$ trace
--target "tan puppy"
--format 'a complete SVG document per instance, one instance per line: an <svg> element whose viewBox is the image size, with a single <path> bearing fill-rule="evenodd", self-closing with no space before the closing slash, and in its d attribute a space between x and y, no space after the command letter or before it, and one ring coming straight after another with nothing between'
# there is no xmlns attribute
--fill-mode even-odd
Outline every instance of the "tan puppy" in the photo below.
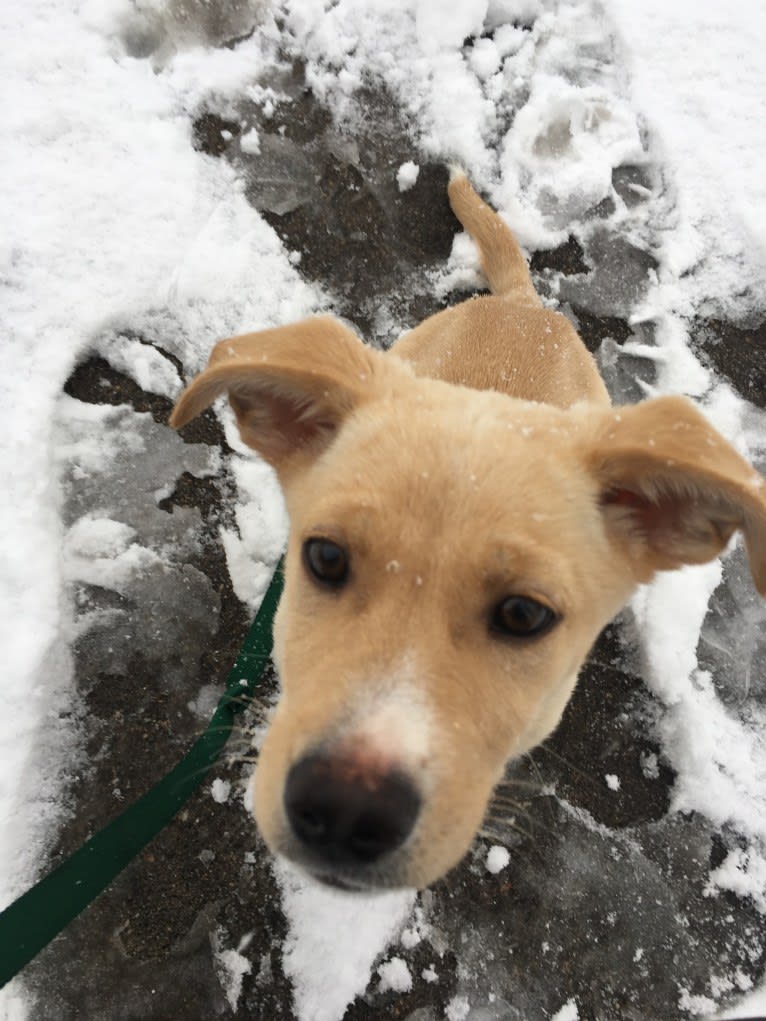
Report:
<svg viewBox="0 0 766 1021"><path fill-rule="evenodd" d="M405 335L387 355L368 348L342 324L327 316L222 341L214 348L208 368L181 394L171 424L181 426L227 392L244 440L277 469L291 521L285 589L275 625L275 658L284 688L251 785L256 821L269 846L329 884L354 889L427 885L457 863L471 843L506 762L542 741L557 725L593 641L638 585L659 570L712 559L737 529L742 529L756 586L766 595L766 484L684 398L665 397L614 410L590 355L565 317L541 307L522 255L505 223L484 204L461 173L448 186L453 210L477 242L493 293L439 313Z"/></svg>

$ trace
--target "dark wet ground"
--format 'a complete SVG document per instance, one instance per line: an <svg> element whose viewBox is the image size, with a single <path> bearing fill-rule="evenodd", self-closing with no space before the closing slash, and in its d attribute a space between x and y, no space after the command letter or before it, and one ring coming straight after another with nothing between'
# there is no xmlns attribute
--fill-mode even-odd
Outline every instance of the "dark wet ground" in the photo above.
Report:
<svg viewBox="0 0 766 1021"><path fill-rule="evenodd" d="M440 1019L450 998L462 991L496 996L488 1017L542 1021L575 996L581 1021L668 1021L685 1015L678 1007L679 985L706 994L709 974L759 976L764 969L764 922L751 905L730 895L703 896L708 870L720 862L736 838L714 832L702 818L666 815L673 779L650 735L657 707L643 684L628 622L612 625L597 643L559 730L531 759L515 768L518 831L494 821L513 850L511 867L492 877L482 867L488 842L421 899L432 934L411 950L399 949L415 980L410 994L376 993L376 982L348 1011L345 1019ZM176 764L213 709L211 686L222 682L248 626L247 615L232 590L218 534L219 524L231 524L232 488L222 430L211 412L182 432L183 446L166 427L170 401L145 392L101 356L97 342L66 385L69 400L115 406L108 428L139 429L165 475L152 484L139 460L117 464L113 476L88 480L64 474L65 522L70 524L97 503L168 553L168 564L125 593L80 584L73 593L76 616L104 610L74 643L74 662L86 731L86 764L67 786L73 809L52 861L73 849ZM281 969L281 949L286 927L269 861L237 794L218 805L206 782L177 818L81 917L26 970L27 987L36 995L35 1018L164 1021L292 1017L290 986ZM269 119L253 104L229 122L207 113L194 124L195 146L235 165L246 179L248 196L291 250L301 252L301 270L334 295L334 307L379 346L391 342L394 324L410 324L444 305L433 296L429 272L445 263L457 225L445 200L445 168L423 163L416 187L401 195L395 185L395 170L415 151L408 129L390 97L371 87L357 98L360 115L353 135L338 128L307 88L298 65L277 84L293 98ZM620 344L633 336L625 309L640 293L653 260L611 232L606 220L584 245L573 238L555 252L534 253L531 265L542 292L555 288L591 350L600 351L607 381L624 398L640 396L635 377L652 380L652 362L620 355ZM697 341L713 365L752 401L766 405L764 326L749 331L716 321L698 324ZM214 950L235 947L248 932L253 938L245 953L253 965L232 1012L216 972ZM261 153L256 159L241 152L239 137L254 124L261 134ZM238 789L249 768L233 760L214 771ZM276 687L270 674L252 716L261 715ZM222 470L204 478L210 450L223 451ZM160 329L141 340L172 353ZM641 171L622 167L614 175L617 189ZM430 985L419 974L434 961L440 978ZM171 492L157 502L153 490L170 481ZM619 775L620 791L609 790L604 775ZM204 689L208 702L189 707Z"/></svg>

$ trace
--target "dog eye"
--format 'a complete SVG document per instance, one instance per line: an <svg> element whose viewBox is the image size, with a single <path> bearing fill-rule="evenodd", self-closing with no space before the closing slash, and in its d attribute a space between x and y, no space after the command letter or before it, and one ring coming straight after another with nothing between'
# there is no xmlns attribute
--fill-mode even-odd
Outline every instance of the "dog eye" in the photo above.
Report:
<svg viewBox="0 0 766 1021"><path fill-rule="evenodd" d="M491 619L491 629L502 635L512 637L535 637L547 631L558 619L555 613L547 606L531 598L513 595L506 598L495 607Z"/></svg>
<svg viewBox="0 0 766 1021"><path fill-rule="evenodd" d="M349 560L347 552L338 544L330 540L318 538L310 538L303 545L303 559L307 570L319 582L330 587L339 588L346 582L349 571Z"/></svg>

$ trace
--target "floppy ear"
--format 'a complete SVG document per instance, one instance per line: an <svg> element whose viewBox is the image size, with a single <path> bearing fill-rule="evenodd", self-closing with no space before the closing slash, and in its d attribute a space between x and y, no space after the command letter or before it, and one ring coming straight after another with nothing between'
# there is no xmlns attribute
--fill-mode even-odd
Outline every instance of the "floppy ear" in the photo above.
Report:
<svg viewBox="0 0 766 1021"><path fill-rule="evenodd" d="M351 331L331 317L316 317L292 325L245 335L221 341L214 348L207 367L180 395L170 419L170 425L179 428L198 415L223 393L228 393L243 441L255 449L276 468L280 469L292 455L301 450L316 452L330 442L344 417L371 393L373 376L382 368L382 356L364 345Z"/></svg>
<svg viewBox="0 0 766 1021"><path fill-rule="evenodd" d="M664 396L635 406L613 409L599 422L586 455L590 469L599 482L601 503L609 531L635 562L640 581L648 580L655 571L709 561L722 550L735 530L742 529L754 583L761 594L766 596L766 482L685 398Z"/></svg>

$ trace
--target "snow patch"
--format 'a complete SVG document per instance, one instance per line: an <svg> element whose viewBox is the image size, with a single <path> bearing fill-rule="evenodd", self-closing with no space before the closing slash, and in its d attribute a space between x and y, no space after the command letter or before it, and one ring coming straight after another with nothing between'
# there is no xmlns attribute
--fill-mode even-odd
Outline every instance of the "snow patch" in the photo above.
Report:
<svg viewBox="0 0 766 1021"><path fill-rule="evenodd" d="M327 889L302 875L282 861L276 861L274 871L282 893L283 905L289 928L283 951L283 968L293 984L295 1010L298 1021L340 1021L348 1005L366 989L376 960L400 932L411 913L416 897L415 892L401 891L371 896L345 894ZM327 965L327 932L333 933L332 968Z"/></svg>
<svg viewBox="0 0 766 1021"><path fill-rule="evenodd" d="M450 1000L445 1009L445 1018L449 1021L466 1021L470 1012L470 1003L467 997L462 995L457 995Z"/></svg>
<svg viewBox="0 0 766 1021"><path fill-rule="evenodd" d="M405 192L411 189L417 181L420 169L418 165L411 161L402 164L399 168L396 175L397 185L400 192Z"/></svg>
<svg viewBox="0 0 766 1021"><path fill-rule="evenodd" d="M252 128L241 135L239 141L241 150L245 153L251 155L258 155L260 152L260 139L257 129Z"/></svg>
<svg viewBox="0 0 766 1021"><path fill-rule="evenodd" d="M642 161L644 156L635 115L627 104L616 99L613 92L596 85L576 85L558 75L539 74L533 80L530 98L517 115L505 141L502 155L503 181L500 197L504 207L516 208L521 194L525 196L527 222L521 222L514 216L513 225L522 243L542 247L563 240L571 225L611 193L613 169L626 162Z"/></svg>
<svg viewBox="0 0 766 1021"><path fill-rule="evenodd" d="M552 1016L551 1021L578 1021L579 1017L578 1008L574 999L571 999Z"/></svg>
<svg viewBox="0 0 766 1021"><path fill-rule="evenodd" d="M499 845L495 845L489 849L486 858L486 867L489 872L493 874L497 874L507 867L510 861L510 854L507 848Z"/></svg>
<svg viewBox="0 0 766 1021"><path fill-rule="evenodd" d="M255 613L266 590L287 542L288 521L280 488L273 470L248 450L246 456L233 458L231 469L237 485L238 498L235 510L236 529L222 528L220 533L234 590L237 596ZM227 420L230 424L226 438L235 449L243 450L243 446L227 411Z"/></svg>
<svg viewBox="0 0 766 1021"><path fill-rule="evenodd" d="M379 988L380 992L392 991L401 993L410 991L412 987L412 976L406 963L401 957L394 957L378 967L378 973L381 979Z"/></svg>
<svg viewBox="0 0 766 1021"><path fill-rule="evenodd" d="M253 964L236 949L216 950L214 957L216 973L232 1012L237 1009L245 975L250 974Z"/></svg>
<svg viewBox="0 0 766 1021"><path fill-rule="evenodd" d="M719 890L727 890L743 897L750 897L755 905L762 914L766 914L766 858L754 848L746 849L739 848L729 852L723 863L710 873L709 884L706 892L709 896Z"/></svg>
<svg viewBox="0 0 766 1021"><path fill-rule="evenodd" d="M219 804L223 804L228 801L231 791L231 782L219 778L215 778L211 785L211 795L214 801Z"/></svg>

